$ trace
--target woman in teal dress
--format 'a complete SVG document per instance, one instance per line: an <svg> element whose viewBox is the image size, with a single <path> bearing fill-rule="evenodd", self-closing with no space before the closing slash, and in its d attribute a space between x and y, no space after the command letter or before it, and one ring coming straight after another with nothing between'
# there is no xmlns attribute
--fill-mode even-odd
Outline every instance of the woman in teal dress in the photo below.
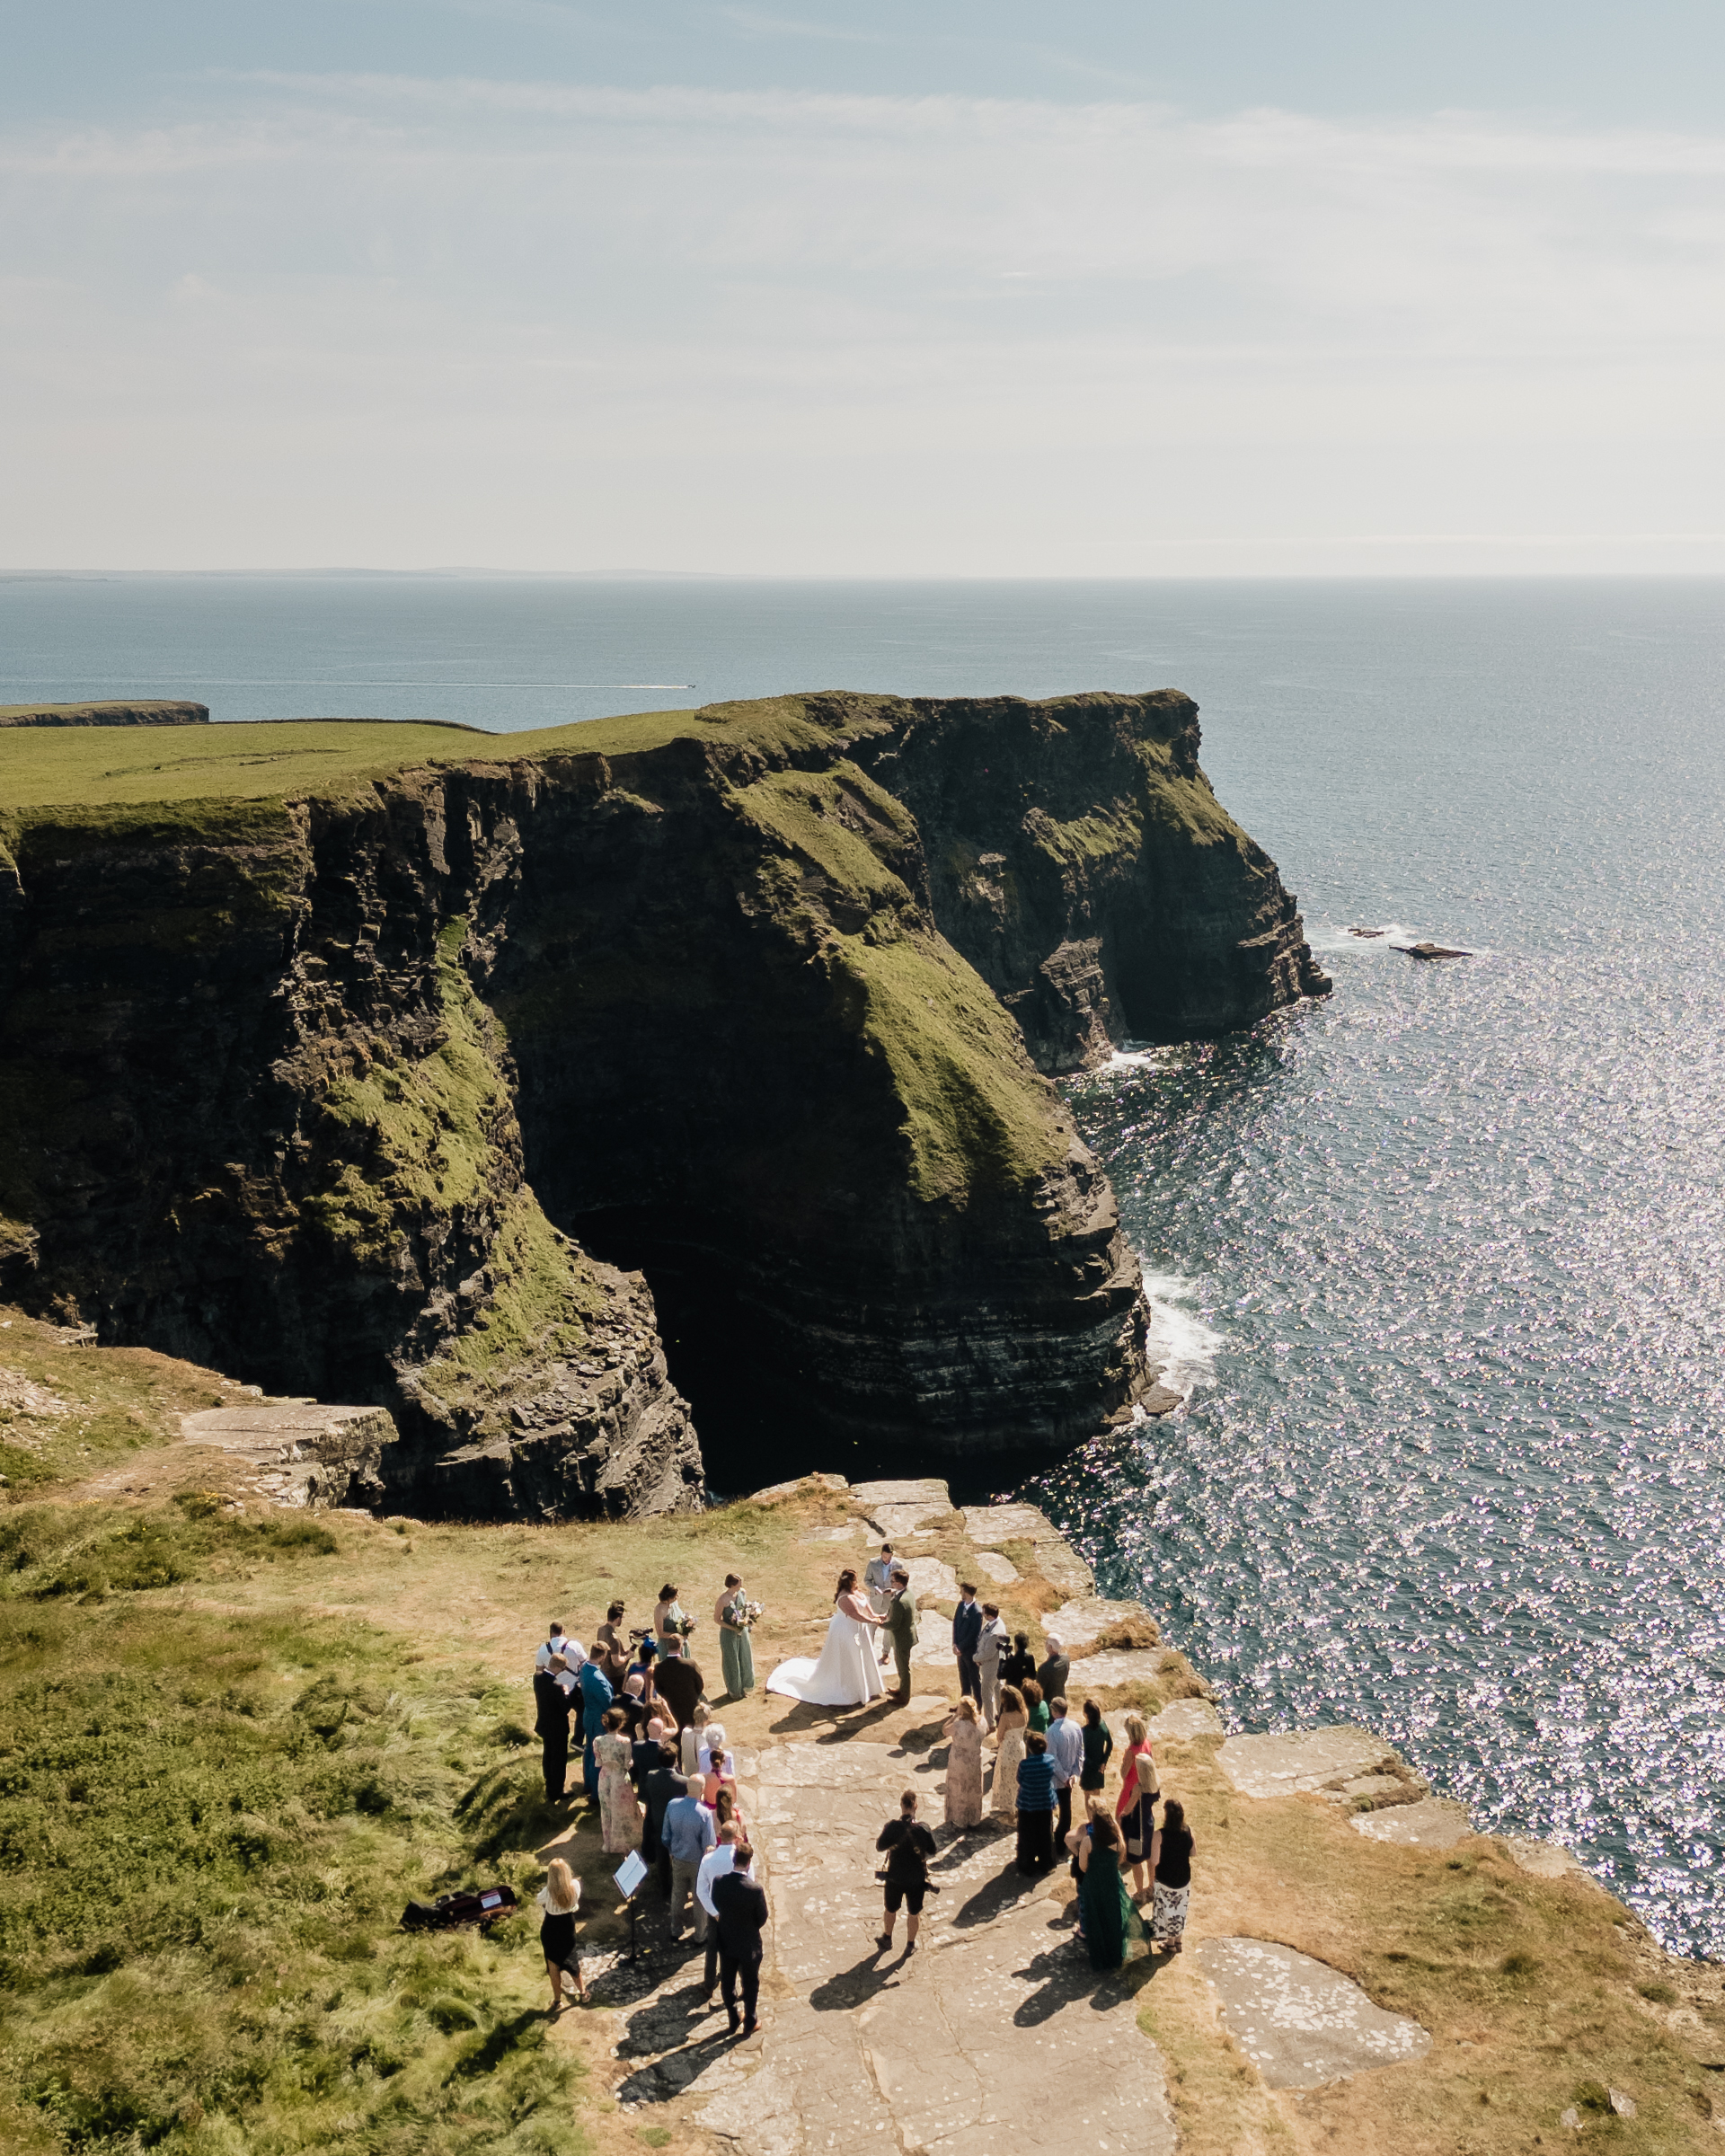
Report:
<svg viewBox="0 0 1725 2156"><path fill-rule="evenodd" d="M1142 1935L1142 1923L1129 1899L1121 1873L1122 1840L1117 1822L1104 1812L1092 1819L1088 1834L1081 1841L1078 1851L1080 1922L1092 1965L1101 1971L1121 1968L1128 1957L1128 1941Z"/></svg>
<svg viewBox="0 0 1725 2156"><path fill-rule="evenodd" d="M722 1666L727 1697L733 1700L743 1698L753 1689L755 1679L748 1621L748 1603L740 1577L728 1574L723 1590L715 1605L715 1619L719 1630Z"/></svg>

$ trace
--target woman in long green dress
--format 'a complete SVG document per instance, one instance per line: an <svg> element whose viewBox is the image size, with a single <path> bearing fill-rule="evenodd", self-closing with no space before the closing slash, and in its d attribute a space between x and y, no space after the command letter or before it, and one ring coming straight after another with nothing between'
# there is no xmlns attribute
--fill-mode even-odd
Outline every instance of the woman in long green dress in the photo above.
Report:
<svg viewBox="0 0 1725 2156"><path fill-rule="evenodd" d="M1080 1917L1086 1948L1092 1966L1101 1970L1119 1969L1125 1963L1128 1940L1141 1934L1142 1925L1127 1892L1121 1874L1122 1841L1117 1821L1104 1813L1095 1817L1079 1850L1080 1880Z"/></svg>
<svg viewBox="0 0 1725 2156"><path fill-rule="evenodd" d="M715 1618L719 1630L722 1666L727 1698L741 1699L753 1689L755 1679L748 1621L748 1606L742 1581L735 1575L727 1575L724 1590L715 1604Z"/></svg>

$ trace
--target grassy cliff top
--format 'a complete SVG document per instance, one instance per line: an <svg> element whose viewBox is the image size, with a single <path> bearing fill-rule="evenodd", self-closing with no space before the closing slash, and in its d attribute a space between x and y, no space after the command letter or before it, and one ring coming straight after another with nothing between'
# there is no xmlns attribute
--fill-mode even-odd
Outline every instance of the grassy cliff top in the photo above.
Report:
<svg viewBox="0 0 1725 2156"><path fill-rule="evenodd" d="M118 730L103 727L17 728L0 730L0 808L22 808L73 803L90 808L208 799L264 800L343 791L416 764L503 760L574 752L614 754L650 747L693 729L693 711L671 711L609 719L498 737L438 722L346 720L234 722L217 726Z"/></svg>
<svg viewBox="0 0 1725 2156"><path fill-rule="evenodd" d="M889 722L879 706L900 706L897 698L817 692L579 721L557 727L497 735L441 720L306 720L117 729L102 723L0 726L0 811L75 805L84 809L197 800L270 800L344 793L406 768L440 764L501 763L571 755L622 755L650 750L679 737L723 738L769 751L814 747L842 733L868 732ZM1055 704L1109 700L1082 698L1048 700Z"/></svg>

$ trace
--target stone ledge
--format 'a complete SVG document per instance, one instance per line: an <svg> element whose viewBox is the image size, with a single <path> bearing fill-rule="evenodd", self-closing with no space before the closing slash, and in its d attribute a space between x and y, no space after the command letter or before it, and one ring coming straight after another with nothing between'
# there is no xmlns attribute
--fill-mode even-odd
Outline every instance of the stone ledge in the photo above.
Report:
<svg viewBox="0 0 1725 2156"><path fill-rule="evenodd" d="M259 1471L258 1483L277 1503L315 1509L367 1506L382 1499L381 1460L384 1447L397 1441L393 1418L382 1408L262 1400L187 1414L181 1420L182 1443L216 1447L244 1460Z"/></svg>
<svg viewBox="0 0 1725 2156"><path fill-rule="evenodd" d="M1305 1791L1340 1805L1364 1804L1375 1808L1388 1803L1411 1803L1429 1795L1429 1786L1375 1733L1350 1724L1322 1728L1229 1737L1217 1754L1218 1762L1238 1792L1250 1797L1274 1798Z"/></svg>

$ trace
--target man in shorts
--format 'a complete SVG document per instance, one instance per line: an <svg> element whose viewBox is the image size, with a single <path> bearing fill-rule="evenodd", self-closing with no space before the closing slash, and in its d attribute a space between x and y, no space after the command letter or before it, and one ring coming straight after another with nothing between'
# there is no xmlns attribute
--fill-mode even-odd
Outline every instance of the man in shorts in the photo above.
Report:
<svg viewBox="0 0 1725 2156"><path fill-rule="evenodd" d="M915 1951L925 1893L931 1890L927 1877L927 1862L936 1852L933 1833L916 1819L918 1798L916 1790L907 1790L901 1798L901 1816L887 1824L877 1841L877 1851L888 1853L885 1889L885 1928L877 1943L884 1950L891 1947L898 1912L901 1905L907 1906L907 1954Z"/></svg>

